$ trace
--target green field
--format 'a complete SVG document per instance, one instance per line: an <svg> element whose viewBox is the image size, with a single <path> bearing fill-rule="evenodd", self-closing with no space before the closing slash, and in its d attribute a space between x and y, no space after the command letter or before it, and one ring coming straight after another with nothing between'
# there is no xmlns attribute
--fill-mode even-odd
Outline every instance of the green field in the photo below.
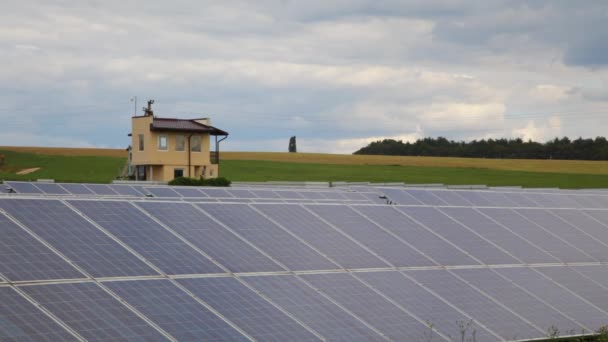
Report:
<svg viewBox="0 0 608 342"><path fill-rule="evenodd" d="M24 180L53 179L59 182L77 182L100 183L108 183L117 177L124 166L126 162L126 158L122 158L101 156L71 156L28 153L0 150L0 154L5 155L6 160L4 165L0 166L0 180ZM25 175L16 175L18 171L25 169L39 167L41 170Z"/></svg>
<svg viewBox="0 0 608 342"><path fill-rule="evenodd" d="M604 162L583 162L584 169L580 168L573 172L576 168L566 168L573 161L523 161L527 170L543 170L539 172L506 169L518 164L513 160L479 160L480 167L471 167L477 160L464 158L403 158L387 157L386 161L391 163L382 165L383 159L376 156L369 158L370 164L365 164L364 156L321 155L309 154L268 154L233 152L223 154L220 169L221 175L233 181L332 181L373 182L438 183L457 185L468 184L482 184L494 186L555 187L568 188L591 188L608 187L608 167L604 167ZM82 182L109 183L118 176L126 161L124 150L66 149L0 148L0 154L6 155L6 162L0 169L0 180L22 180L53 179L59 182ZM15 174L20 170L41 167L39 171L24 175ZM562 172L548 172L550 164ZM256 160L246 160L247 156L260 159ZM319 160L319 162L306 162L309 160ZM538 163L538 168L533 168L534 163ZM297 156L299 160L291 160Z"/></svg>
<svg viewBox="0 0 608 342"><path fill-rule="evenodd" d="M275 162L270 161L242 160L225 160L221 162L220 174L234 181L312 181L393 182L418 183L439 183L456 185L471 184L482 184L496 186L551 187L570 188L593 188L608 187L608 175L510 171L475 168L465 168L429 167L389 165L349 165Z"/></svg>

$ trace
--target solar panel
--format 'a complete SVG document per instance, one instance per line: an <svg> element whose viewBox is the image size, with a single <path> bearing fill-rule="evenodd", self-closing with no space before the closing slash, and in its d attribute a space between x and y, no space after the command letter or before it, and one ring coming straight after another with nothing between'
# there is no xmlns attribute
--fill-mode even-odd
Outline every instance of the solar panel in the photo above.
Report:
<svg viewBox="0 0 608 342"><path fill-rule="evenodd" d="M453 272L495 299L502 303L543 331L547 332L553 327L557 327L561 332L573 331L580 332L584 327L549 306L489 269L463 269L461 270L454 270Z"/></svg>
<svg viewBox="0 0 608 342"><path fill-rule="evenodd" d="M207 196L211 198L233 198L234 196L225 190L224 189L204 188L199 188L199 192L200 191Z"/></svg>
<svg viewBox="0 0 608 342"><path fill-rule="evenodd" d="M258 272L283 271L284 269L239 237L235 235L190 204L182 203L139 202L138 205L162 222L170 227L213 258L233 272Z"/></svg>
<svg viewBox="0 0 608 342"><path fill-rule="evenodd" d="M443 201L441 198L436 196L432 193L426 190L408 189L404 191L408 194L424 204L429 205L436 205L438 206L447 205L447 202Z"/></svg>
<svg viewBox="0 0 608 342"><path fill-rule="evenodd" d="M280 191L276 191L276 192L281 198L288 199L304 199L304 198L299 192L288 190L282 190Z"/></svg>
<svg viewBox="0 0 608 342"><path fill-rule="evenodd" d="M218 341L222 340L239 341L249 341L247 338L185 292L167 280L142 280L138 281L120 281L104 283L111 290L179 341Z"/></svg>
<svg viewBox="0 0 608 342"><path fill-rule="evenodd" d="M92 195L95 193L94 192L82 184L70 183L62 183L61 186L65 189L71 194L76 195Z"/></svg>
<svg viewBox="0 0 608 342"><path fill-rule="evenodd" d="M144 214L128 202L122 201L69 201L73 206L96 222L164 272L168 274L185 274L218 273L223 272L219 267Z"/></svg>
<svg viewBox="0 0 608 342"><path fill-rule="evenodd" d="M207 196L201 192L198 188L192 187L173 187L175 188L171 188L180 195L180 196L188 198L207 198Z"/></svg>
<svg viewBox="0 0 608 342"><path fill-rule="evenodd" d="M167 187L145 187L146 191L151 194L155 197L166 198L178 198L182 197L176 192L172 189Z"/></svg>
<svg viewBox="0 0 608 342"><path fill-rule="evenodd" d="M461 193L456 191L442 190L426 190L430 193L434 195L451 206L470 206L473 204L458 194Z"/></svg>
<svg viewBox="0 0 608 342"><path fill-rule="evenodd" d="M307 207L336 227L355 239L381 257L385 260L389 262L391 266L403 267L414 266L430 266L435 264L423 255L414 250L409 246L396 239L388 233L349 207L343 206L317 205L307 205ZM380 267L387 267L386 263L381 264L376 264Z"/></svg>
<svg viewBox="0 0 608 342"><path fill-rule="evenodd" d="M382 336L376 333L363 322L343 311L340 307L328 300L296 277L289 275L282 276L246 277L245 281L266 296L327 339L331 341L383 341Z"/></svg>
<svg viewBox="0 0 608 342"><path fill-rule="evenodd" d="M441 265L469 265L480 264L475 260L440 237L411 220L393 207L365 206L357 206L356 210L362 213L381 226L405 241L425 255Z"/></svg>
<svg viewBox="0 0 608 342"><path fill-rule="evenodd" d="M32 183L24 182L5 182L6 186L7 185L17 193L24 194L43 194L43 192L33 184Z"/></svg>
<svg viewBox="0 0 608 342"><path fill-rule="evenodd" d="M41 280L60 279L83 278L82 274L52 251L4 215L0 213L0 227L2 230L2 237L0 240L0 273L3 277L13 281Z"/></svg>
<svg viewBox="0 0 608 342"><path fill-rule="evenodd" d="M489 216L494 220L518 235L537 246L541 248L545 251L563 262L589 262L594 260L579 250L569 245L551 233L527 220L510 209L479 208L479 211Z"/></svg>
<svg viewBox="0 0 608 342"><path fill-rule="evenodd" d="M281 197L275 192L271 190L263 190L257 189L253 189L249 191L252 193L257 197L260 198L272 199L277 198L277 199Z"/></svg>
<svg viewBox="0 0 608 342"><path fill-rule="evenodd" d="M467 201L471 203L475 206L487 207L498 206L498 204L485 197L482 196L481 191L459 191L456 193Z"/></svg>
<svg viewBox="0 0 608 342"><path fill-rule="evenodd" d="M111 187L109 185L103 184L86 184L85 186L95 193L96 195L109 196L115 196L119 195L117 192L113 191Z"/></svg>
<svg viewBox="0 0 608 342"><path fill-rule="evenodd" d="M388 267L388 265L360 246L348 238L338 232L302 207L300 206L283 204L285 205L255 205L256 208L263 212L269 217L303 239L343 267L348 268Z"/></svg>
<svg viewBox="0 0 608 342"><path fill-rule="evenodd" d="M435 295L400 272L386 271L384 272L365 272L357 273L356 277L363 280L386 295L392 300L415 313L444 335L456 338L460 336L461 332L458 322L469 322L472 318ZM475 332L477 340L482 341L496 340L499 336L473 321L465 338L470 338L473 330Z"/></svg>
<svg viewBox="0 0 608 342"><path fill-rule="evenodd" d="M418 200L414 197L401 189L395 189L388 188L380 190L394 203L405 205L419 205L424 204Z"/></svg>
<svg viewBox="0 0 608 342"><path fill-rule="evenodd" d="M499 249L494 245L454 221L450 218L434 208L420 207L400 207L399 209L435 232L448 240L485 264L515 264L519 262L516 259Z"/></svg>
<svg viewBox="0 0 608 342"><path fill-rule="evenodd" d="M426 270L422 271L417 271L407 272L407 274L433 291L454 306L469 314L473 319L501 336L504 340L523 339L528 339L536 337L546 332L534 327L512 312L497 303L491 299L483 295L445 270Z"/></svg>
<svg viewBox="0 0 608 342"><path fill-rule="evenodd" d="M57 195L67 195L70 193L67 191L58 184L50 183L46 183L40 182L35 184L35 186L41 190L46 194Z"/></svg>
<svg viewBox="0 0 608 342"><path fill-rule="evenodd" d="M553 263L560 261L546 252L536 247L528 241L512 232L478 212L471 208L442 208L440 209L454 219L460 222L478 234L491 241L520 260L524 263Z"/></svg>
<svg viewBox="0 0 608 342"><path fill-rule="evenodd" d="M250 199L258 197L255 194L248 190L244 189L230 189L225 191L232 195L232 197L246 199Z"/></svg>
<svg viewBox="0 0 608 342"><path fill-rule="evenodd" d="M156 272L120 245L90 223L59 201L55 200L43 200L29 199L27 200L0 200L1 207L79 266L95 277L130 276L159 275Z"/></svg>
<svg viewBox="0 0 608 342"><path fill-rule="evenodd" d="M392 340L401 341L421 341L425 340L425 333L429 330L426 325L381 296L373 290L362 283L349 274L312 274L300 276L306 281L321 291L387 336Z"/></svg>
<svg viewBox="0 0 608 342"><path fill-rule="evenodd" d="M311 248L264 217L246 205L240 204L196 204L201 208L235 231L272 257L287 267L291 270L309 270L332 269L338 268L336 265Z"/></svg>
<svg viewBox="0 0 608 342"><path fill-rule="evenodd" d="M0 287L0 340L7 341L78 341L78 339L24 298L16 291L8 287Z"/></svg>
<svg viewBox="0 0 608 342"><path fill-rule="evenodd" d="M115 192L120 195L125 196L127 196L140 197L145 195L132 187L128 185L119 185L113 184L108 186Z"/></svg>
<svg viewBox="0 0 608 342"><path fill-rule="evenodd" d="M561 312L571 317L575 317L577 321L587 327L586 331L594 331L604 325L608 320L608 315L590 304L554 283L532 269L520 267L518 268L511 268L497 269L498 272L524 288L538 297L549 303Z"/></svg>
<svg viewBox="0 0 608 342"><path fill-rule="evenodd" d="M297 322L293 320L257 294L233 278L199 278L197 279L181 279L177 281L184 286L195 295L207 303L254 338L259 340L280 341L318 341L317 337Z"/></svg>
<svg viewBox="0 0 608 342"><path fill-rule="evenodd" d="M582 231L562 220L557 216L551 214L549 211L536 209L518 209L517 212L536 224L541 226L550 231L561 239L597 261L608 261L607 246L599 242Z"/></svg>
<svg viewBox="0 0 608 342"><path fill-rule="evenodd" d="M59 284L26 286L20 287L26 293L83 337L90 341L119 340L166 341L165 337L100 287L93 283L75 283L71 284Z"/></svg>

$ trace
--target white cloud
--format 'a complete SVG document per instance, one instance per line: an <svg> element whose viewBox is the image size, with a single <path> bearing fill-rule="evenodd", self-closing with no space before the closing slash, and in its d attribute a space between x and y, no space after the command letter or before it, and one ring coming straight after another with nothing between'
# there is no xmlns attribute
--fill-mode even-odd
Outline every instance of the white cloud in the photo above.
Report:
<svg viewBox="0 0 608 342"><path fill-rule="evenodd" d="M513 136L518 137L526 141L531 140L540 142L544 142L557 137L561 136L561 119L558 117L551 117L545 122L538 124L535 121L529 120L525 126L521 128L517 128L513 130Z"/></svg>

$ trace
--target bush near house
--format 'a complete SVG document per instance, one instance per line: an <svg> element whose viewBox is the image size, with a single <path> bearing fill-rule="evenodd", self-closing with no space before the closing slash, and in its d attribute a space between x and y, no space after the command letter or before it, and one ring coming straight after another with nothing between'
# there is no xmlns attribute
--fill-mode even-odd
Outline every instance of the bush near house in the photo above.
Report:
<svg viewBox="0 0 608 342"><path fill-rule="evenodd" d="M168 183L169 185L186 186L220 186L227 187L231 185L231 181L223 177L207 179L201 178L177 177Z"/></svg>

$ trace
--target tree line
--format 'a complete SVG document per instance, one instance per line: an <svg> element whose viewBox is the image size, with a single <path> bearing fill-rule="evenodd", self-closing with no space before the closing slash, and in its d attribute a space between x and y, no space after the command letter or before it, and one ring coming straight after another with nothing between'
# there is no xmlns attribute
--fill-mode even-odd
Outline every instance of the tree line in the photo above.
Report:
<svg viewBox="0 0 608 342"><path fill-rule="evenodd" d="M474 140L469 142L449 140L443 137L434 138L428 137L416 141L412 143L388 139L373 142L353 153L360 155L386 155L409 156L432 156L455 157L490 158L533 159L597 160L608 160L608 140L604 137L598 137L594 139L587 139L579 138L571 141L568 137L559 138L543 143L518 139L490 139Z"/></svg>

